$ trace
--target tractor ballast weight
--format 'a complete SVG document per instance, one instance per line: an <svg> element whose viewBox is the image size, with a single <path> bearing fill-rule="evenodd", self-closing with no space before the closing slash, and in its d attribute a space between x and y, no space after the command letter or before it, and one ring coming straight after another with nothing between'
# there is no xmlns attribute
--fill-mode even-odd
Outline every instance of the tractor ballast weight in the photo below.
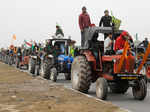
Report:
<svg viewBox="0 0 150 112"><path fill-rule="evenodd" d="M135 73L134 70L135 63L135 59L131 52L129 43L127 41L125 44L124 50L122 54L118 55L113 50L111 55L105 55L102 48L104 48L104 42L100 41L97 41L97 34L100 33L112 33L114 39L123 32L122 31L122 30L117 31L113 31L113 28L97 27L91 27L87 33L86 31L86 40L85 44L83 48L81 48L79 56L75 57L74 61L72 64L71 75L72 87L77 90L83 92L87 93L89 89L92 82L96 82L96 91L97 97L101 99L105 99L107 98L108 88L109 87L112 92L117 93L124 93L129 89L127 88L132 87L134 99L142 100L146 97L147 91L147 87L145 82L144 75ZM139 92L142 94L137 94Z"/></svg>

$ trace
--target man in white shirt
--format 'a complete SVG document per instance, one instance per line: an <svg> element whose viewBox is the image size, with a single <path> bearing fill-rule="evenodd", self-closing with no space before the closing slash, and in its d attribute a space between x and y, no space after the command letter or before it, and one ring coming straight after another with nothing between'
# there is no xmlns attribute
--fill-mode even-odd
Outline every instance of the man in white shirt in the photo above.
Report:
<svg viewBox="0 0 150 112"><path fill-rule="evenodd" d="M109 52L111 50L112 44L112 34L107 35L109 36L104 40L104 52L106 55L108 51Z"/></svg>

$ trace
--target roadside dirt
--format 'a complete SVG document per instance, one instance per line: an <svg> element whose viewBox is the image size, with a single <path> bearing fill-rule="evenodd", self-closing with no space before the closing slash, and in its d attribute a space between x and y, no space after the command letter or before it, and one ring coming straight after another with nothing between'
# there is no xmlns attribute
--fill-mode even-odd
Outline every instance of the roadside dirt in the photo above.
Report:
<svg viewBox="0 0 150 112"><path fill-rule="evenodd" d="M4 64L0 63L0 112L126 112L124 111L119 109L118 107L114 106L110 103L104 103L96 100L92 98L89 98L81 94L65 88L63 86L55 85L54 84L40 78L41 77L35 78L33 78L26 73L22 72L19 71L14 68Z"/></svg>

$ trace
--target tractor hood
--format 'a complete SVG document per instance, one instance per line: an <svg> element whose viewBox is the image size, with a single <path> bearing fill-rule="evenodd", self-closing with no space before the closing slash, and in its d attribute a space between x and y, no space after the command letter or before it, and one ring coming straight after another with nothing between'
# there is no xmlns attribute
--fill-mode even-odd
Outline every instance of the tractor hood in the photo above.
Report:
<svg viewBox="0 0 150 112"><path fill-rule="evenodd" d="M73 62L73 57L64 55L59 55L58 57L58 61L68 62L67 61Z"/></svg>

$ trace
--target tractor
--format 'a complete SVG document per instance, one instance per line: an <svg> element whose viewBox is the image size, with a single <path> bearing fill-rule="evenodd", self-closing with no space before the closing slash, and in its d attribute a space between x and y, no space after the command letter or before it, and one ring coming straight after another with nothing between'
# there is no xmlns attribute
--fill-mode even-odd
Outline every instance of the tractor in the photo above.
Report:
<svg viewBox="0 0 150 112"><path fill-rule="evenodd" d="M26 70L28 70L29 58L29 50L28 49L24 49L23 53L19 52L17 53L16 60L16 68L24 69L23 68L25 67Z"/></svg>
<svg viewBox="0 0 150 112"><path fill-rule="evenodd" d="M70 80L71 78L71 65L73 61L73 57L70 53L70 49L75 43L75 41L67 38L57 37L47 40L50 41L52 44L51 49L49 50L50 52L45 54L45 55L41 62L41 68L40 72L41 74L44 78L52 80L54 82L58 81L57 80L57 77L59 73L64 73L65 77L66 80Z"/></svg>
<svg viewBox="0 0 150 112"><path fill-rule="evenodd" d="M137 45L136 52L137 63L136 61L137 65L137 69L138 67L141 63L142 61L147 48L143 47L145 46L140 45L138 47ZM149 81L150 83L150 55L149 55L146 61L146 62L143 67L141 72L144 72L146 76L148 82Z"/></svg>
<svg viewBox="0 0 150 112"><path fill-rule="evenodd" d="M114 45L115 38L116 38L124 31L122 30L116 30L115 31L113 27L90 27L88 32L87 30L86 34L86 38L85 42L84 47L81 48L80 51L79 55L75 57L73 63L72 62L71 76L72 88L81 92L86 93L87 93L90 88L91 84L96 82L96 94L98 98L103 100L107 99L108 91L109 90L113 93L122 94L126 93L130 86L132 89L133 95L135 99L139 100L143 100L146 96L147 92L147 87L144 74L140 74L140 71L143 66L145 62L145 60L143 60L141 64L138 68L136 72L135 70L135 66L136 62L131 50L132 50L128 41L126 41L124 49L122 54L116 54L116 53L113 49L113 44L112 47L111 52L107 56L104 52L104 41L100 41L98 40L99 34L107 34L111 33L113 36L112 40ZM145 58L146 60L147 56L145 53Z"/></svg>

